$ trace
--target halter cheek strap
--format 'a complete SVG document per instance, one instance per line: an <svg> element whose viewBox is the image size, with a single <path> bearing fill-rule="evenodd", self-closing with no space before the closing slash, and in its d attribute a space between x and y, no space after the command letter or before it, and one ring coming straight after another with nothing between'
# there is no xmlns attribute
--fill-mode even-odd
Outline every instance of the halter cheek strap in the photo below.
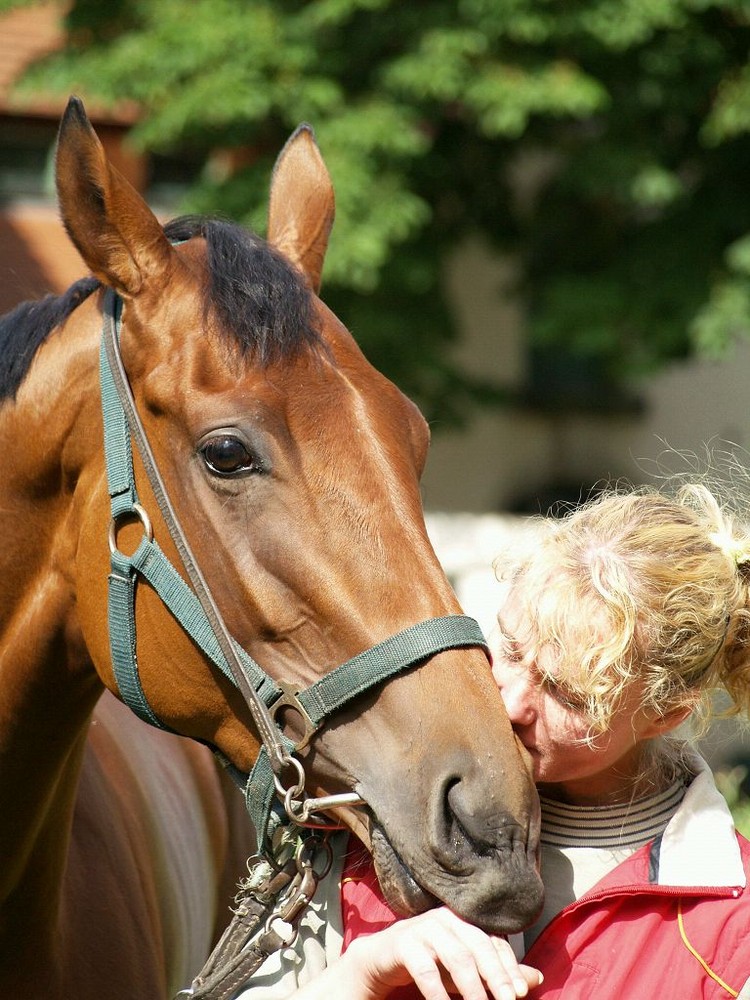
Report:
<svg viewBox="0 0 750 1000"><path fill-rule="evenodd" d="M412 626L350 659L305 689L271 678L230 635L197 565L164 487L135 405L119 353L120 303L112 291L106 290L100 364L105 456L112 517L109 536L111 571L109 576L108 621L113 670L122 699L143 720L162 729L169 729L151 708L140 681L136 648L135 599L139 577L148 582L176 620L210 660L244 694L263 743L251 775L244 777L246 803L258 835L260 850L267 845L270 814L276 794L284 793L279 780L282 770L294 764L301 778L291 792L304 795L304 773L293 752L302 748L331 715L367 691L444 650L475 646L488 648L477 621L464 615L433 618ZM139 502L133 469L131 436L136 442L157 502L193 587L188 586L155 541L149 517ZM117 530L123 521L136 519L143 526L143 538L131 556L117 549ZM282 708L291 708L302 717L305 732L296 746L283 734L275 718ZM320 809L363 801L353 792L309 801L305 805ZM291 818L304 823L312 810L308 807ZM285 807L290 812L290 792L285 793Z"/></svg>

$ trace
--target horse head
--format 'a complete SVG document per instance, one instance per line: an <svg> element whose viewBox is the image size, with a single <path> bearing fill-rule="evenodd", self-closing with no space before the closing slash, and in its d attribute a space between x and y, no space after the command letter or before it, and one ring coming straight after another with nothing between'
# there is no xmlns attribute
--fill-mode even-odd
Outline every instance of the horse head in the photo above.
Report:
<svg viewBox="0 0 750 1000"><path fill-rule="evenodd" d="M71 100L59 131L57 179L62 216L69 235L96 278L117 295L119 348L133 399L173 511L234 642L272 678L305 689L339 665L425 620L456 616L461 611L426 534L419 486L430 434L418 408L367 362L349 332L317 296L334 208L332 184L310 128L298 128L279 157L272 179L267 242L227 222L187 219L163 228L144 201L110 163L79 102ZM396 676L361 691L304 740L296 704L280 719L304 769L308 792L321 797L351 792L365 803L358 807L341 798L333 813L371 849L386 898L402 913L418 912L442 900L463 916L491 930L515 930L531 922L539 908L542 891L536 869L538 806L528 766L511 730L484 651L473 642L423 655ZM261 749L257 720L237 687L183 629L148 579L138 584L134 615L139 685L149 713L165 727L212 745L237 772L250 773ZM121 695L106 634L108 533L114 550L129 553L138 547L146 522L180 578L188 578L142 458L134 460L142 517L112 521L96 399L83 399L69 450L75 484L75 580L80 639L104 686ZM101 328L101 304L95 295L76 311L89 330Z"/></svg>

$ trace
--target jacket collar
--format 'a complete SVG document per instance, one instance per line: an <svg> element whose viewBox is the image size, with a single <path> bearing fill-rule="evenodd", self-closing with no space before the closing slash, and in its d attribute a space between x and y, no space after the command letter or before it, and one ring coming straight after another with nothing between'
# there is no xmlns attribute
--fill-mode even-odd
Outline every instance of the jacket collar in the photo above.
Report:
<svg viewBox="0 0 750 1000"><path fill-rule="evenodd" d="M746 876L732 816L725 800L717 788L709 765L696 754L688 763L696 776L687 789L683 801L665 829L658 846L658 873L655 883L663 886L746 887Z"/></svg>

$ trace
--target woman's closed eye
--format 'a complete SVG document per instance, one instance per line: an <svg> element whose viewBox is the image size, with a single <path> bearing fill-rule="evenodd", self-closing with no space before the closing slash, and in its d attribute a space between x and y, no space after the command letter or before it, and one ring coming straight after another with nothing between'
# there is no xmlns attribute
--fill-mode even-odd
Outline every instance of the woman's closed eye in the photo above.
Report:
<svg viewBox="0 0 750 1000"><path fill-rule="evenodd" d="M503 632L499 632L497 640L497 651L505 660L511 663L522 663L524 660L524 651L519 642Z"/></svg>
<svg viewBox="0 0 750 1000"><path fill-rule="evenodd" d="M544 690L557 702L563 707L571 711L581 715L585 713L586 705L584 696L579 692L566 685L565 683L549 675L545 675L541 680Z"/></svg>

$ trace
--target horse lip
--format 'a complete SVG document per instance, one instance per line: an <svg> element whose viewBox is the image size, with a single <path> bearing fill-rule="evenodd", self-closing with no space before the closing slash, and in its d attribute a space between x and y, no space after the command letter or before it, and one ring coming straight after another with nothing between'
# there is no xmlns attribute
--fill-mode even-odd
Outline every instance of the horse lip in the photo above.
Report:
<svg viewBox="0 0 750 1000"><path fill-rule="evenodd" d="M417 883L411 872L393 847L382 828L374 823L371 832L371 849L377 877L387 904L399 915L408 916L420 913L439 905L439 900Z"/></svg>

